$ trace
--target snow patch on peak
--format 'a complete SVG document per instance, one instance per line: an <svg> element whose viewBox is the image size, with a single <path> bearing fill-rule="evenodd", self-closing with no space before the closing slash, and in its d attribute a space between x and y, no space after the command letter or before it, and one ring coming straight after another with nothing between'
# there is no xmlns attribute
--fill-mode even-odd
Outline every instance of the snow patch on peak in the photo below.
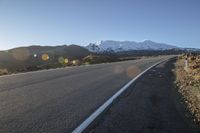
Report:
<svg viewBox="0 0 200 133"><path fill-rule="evenodd" d="M99 41L95 43L89 44L89 45L85 47L92 52L119 52L123 51L140 50L167 50L171 49L178 48L178 47L172 45L168 45L168 44L154 42L150 40L146 40L142 42L128 41L119 41L107 40L105 41Z"/></svg>
<svg viewBox="0 0 200 133"><path fill-rule="evenodd" d="M99 46L102 42L102 39L101 41L98 41L94 44L97 45Z"/></svg>

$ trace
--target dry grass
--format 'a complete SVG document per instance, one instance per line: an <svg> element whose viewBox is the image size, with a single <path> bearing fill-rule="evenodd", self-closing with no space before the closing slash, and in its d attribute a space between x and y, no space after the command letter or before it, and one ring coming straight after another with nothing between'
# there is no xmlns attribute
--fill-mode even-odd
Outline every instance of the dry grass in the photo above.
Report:
<svg viewBox="0 0 200 133"><path fill-rule="evenodd" d="M0 69L0 76L3 75L4 75L8 74L8 70L6 69Z"/></svg>
<svg viewBox="0 0 200 133"><path fill-rule="evenodd" d="M182 95L189 110L194 116L194 121L200 123L200 55L184 55L180 56L176 64L176 83L179 89L179 91ZM184 69L185 65L185 61L186 57L188 60L188 67L187 71Z"/></svg>

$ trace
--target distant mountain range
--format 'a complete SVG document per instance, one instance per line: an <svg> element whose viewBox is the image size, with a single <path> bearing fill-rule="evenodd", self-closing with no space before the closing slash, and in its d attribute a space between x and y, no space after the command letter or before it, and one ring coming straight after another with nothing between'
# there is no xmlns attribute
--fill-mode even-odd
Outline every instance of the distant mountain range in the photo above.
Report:
<svg viewBox="0 0 200 133"><path fill-rule="evenodd" d="M172 54L179 54L187 52L199 52L200 54L200 49L191 48L187 48L187 49L174 46L162 43L157 43L149 40L141 42L127 41L113 41L110 40L106 41L102 41L95 43L91 43L86 46L73 45L51 46L36 46L20 47L4 51L0 51L0 69L6 69L10 72L30 71L32 70L43 69L54 68L69 65L73 65L73 60L76 60L80 62L79 64L89 63L93 63L98 62L98 63L105 62L120 61L122 58L131 57L131 59L136 57L145 56L167 55ZM63 64L64 59L68 59L70 62Z"/></svg>
<svg viewBox="0 0 200 133"><path fill-rule="evenodd" d="M180 49L180 48L175 46L162 43L159 43L148 40L142 42L128 41L116 41L108 40L106 41L102 41L95 43L91 43L87 46L86 47L89 51L94 52L98 52L96 53L103 52L121 52L125 51L140 50L165 50L176 49Z"/></svg>

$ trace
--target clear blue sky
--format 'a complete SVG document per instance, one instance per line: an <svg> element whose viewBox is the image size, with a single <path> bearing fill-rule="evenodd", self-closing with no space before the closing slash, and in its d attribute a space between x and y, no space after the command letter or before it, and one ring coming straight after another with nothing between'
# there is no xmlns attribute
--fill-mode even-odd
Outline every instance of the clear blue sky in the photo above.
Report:
<svg viewBox="0 0 200 133"><path fill-rule="evenodd" d="M147 39L153 41L166 43L184 47L193 47L200 48L200 0L0 0L0 50L19 46L36 45L50 45L75 44L86 45L87 43L94 42L101 40L117 40L142 41Z"/></svg>

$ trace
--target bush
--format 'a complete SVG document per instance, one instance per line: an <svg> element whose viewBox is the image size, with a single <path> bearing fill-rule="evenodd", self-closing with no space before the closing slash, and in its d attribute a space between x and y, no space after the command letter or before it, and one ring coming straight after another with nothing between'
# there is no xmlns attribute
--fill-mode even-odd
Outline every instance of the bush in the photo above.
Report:
<svg viewBox="0 0 200 133"><path fill-rule="evenodd" d="M90 56L85 56L87 57L83 58L83 63L86 64L95 64L102 63L111 62L115 61L111 58L107 56L102 56L88 55Z"/></svg>
<svg viewBox="0 0 200 133"><path fill-rule="evenodd" d="M7 69L0 69L0 75L5 75L9 73Z"/></svg>

